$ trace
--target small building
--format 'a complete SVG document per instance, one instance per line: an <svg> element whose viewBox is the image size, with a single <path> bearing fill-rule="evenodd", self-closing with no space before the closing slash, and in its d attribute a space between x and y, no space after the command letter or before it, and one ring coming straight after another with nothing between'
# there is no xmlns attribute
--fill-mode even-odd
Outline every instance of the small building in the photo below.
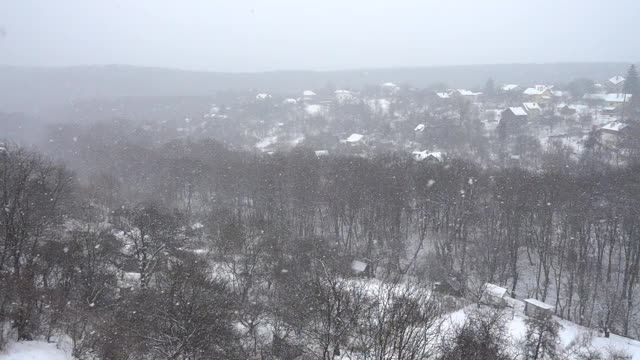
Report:
<svg viewBox="0 0 640 360"><path fill-rule="evenodd" d="M449 93L445 92L436 92L436 96L441 99L449 99L450 97Z"/></svg>
<svg viewBox="0 0 640 360"><path fill-rule="evenodd" d="M369 264L367 262L358 260L353 260L351 263L351 270L354 275L364 277L371 277L370 268Z"/></svg>
<svg viewBox="0 0 640 360"><path fill-rule="evenodd" d="M619 75L613 77L608 80L610 84L614 85L615 86L619 85L625 81L625 78Z"/></svg>
<svg viewBox="0 0 640 360"><path fill-rule="evenodd" d="M534 87L528 88L523 91L523 94L529 102L535 102L541 104L547 104L551 100L552 96L550 87L543 85L537 85Z"/></svg>
<svg viewBox="0 0 640 360"><path fill-rule="evenodd" d="M625 78L619 75L618 75L611 78L607 81L607 87L612 90L616 92L621 92L624 86Z"/></svg>
<svg viewBox="0 0 640 360"><path fill-rule="evenodd" d="M508 296L509 292L507 289L490 283L486 283L483 287L483 289L481 297L480 302L487 305L498 307L503 307L507 306L506 299Z"/></svg>
<svg viewBox="0 0 640 360"><path fill-rule="evenodd" d="M540 317L551 316L553 312L553 306L540 301L536 299L531 298L524 300L525 306L525 314L529 317L538 318Z"/></svg>
<svg viewBox="0 0 640 360"><path fill-rule="evenodd" d="M415 151L412 153L416 161L424 161L428 163L438 163L442 161L444 157L442 153L440 152L430 152L426 150L422 151Z"/></svg>
<svg viewBox="0 0 640 360"><path fill-rule="evenodd" d="M507 85L503 85L501 89L505 92L509 92L517 90L519 87L519 85L515 84L505 84Z"/></svg>
<svg viewBox="0 0 640 360"><path fill-rule="evenodd" d="M463 287L461 283L454 277L449 276L444 279L444 281L435 282L433 285L433 291L441 294L454 296L459 297L463 297Z"/></svg>
<svg viewBox="0 0 640 360"><path fill-rule="evenodd" d="M614 121L598 129L597 131L600 136L601 141L603 145L611 147L617 147L628 129L629 125L622 122Z"/></svg>
<svg viewBox="0 0 640 360"><path fill-rule="evenodd" d="M386 82L381 85L381 88L383 95L390 96L395 95L400 91L400 87L395 84L391 82Z"/></svg>
<svg viewBox="0 0 640 360"><path fill-rule="evenodd" d="M528 114L539 114L542 110L539 104L534 102L526 102L522 104L524 109Z"/></svg>
<svg viewBox="0 0 640 360"><path fill-rule="evenodd" d="M608 107L620 107L625 103L630 101L632 96L631 94L617 93L597 93L593 94L585 94L583 97L584 100L590 101Z"/></svg>
<svg viewBox="0 0 640 360"><path fill-rule="evenodd" d="M478 99L479 95L483 95L482 94L481 92L474 92L469 90L463 89L454 89L456 90L451 90L450 96L458 97L461 98L466 99L472 102L476 102Z"/></svg>
<svg viewBox="0 0 640 360"><path fill-rule="evenodd" d="M334 93L337 102L341 104L348 103L352 102L354 100L354 96L353 95L350 91L346 90L336 90Z"/></svg>
<svg viewBox="0 0 640 360"><path fill-rule="evenodd" d="M419 124L415 127L414 131L419 132L420 132L424 131L425 127L425 125L423 124Z"/></svg>
<svg viewBox="0 0 640 360"><path fill-rule="evenodd" d="M317 95L316 93L310 90L304 90L303 93L303 100L306 101L310 101L315 99Z"/></svg>
<svg viewBox="0 0 640 360"><path fill-rule="evenodd" d="M297 104L297 100L292 98L288 98L284 100L283 103L284 104L294 105Z"/></svg>
<svg viewBox="0 0 640 360"><path fill-rule="evenodd" d="M510 107L502 112L500 121L498 125L499 136L504 138L521 133L525 127L528 121L528 115L526 111L521 107Z"/></svg>
<svg viewBox="0 0 640 360"><path fill-rule="evenodd" d="M316 157L319 157L328 156L329 154L328 150L316 150L315 153Z"/></svg>
<svg viewBox="0 0 640 360"><path fill-rule="evenodd" d="M363 139L364 135L353 133L345 140L347 143L351 143L354 144L359 142Z"/></svg>

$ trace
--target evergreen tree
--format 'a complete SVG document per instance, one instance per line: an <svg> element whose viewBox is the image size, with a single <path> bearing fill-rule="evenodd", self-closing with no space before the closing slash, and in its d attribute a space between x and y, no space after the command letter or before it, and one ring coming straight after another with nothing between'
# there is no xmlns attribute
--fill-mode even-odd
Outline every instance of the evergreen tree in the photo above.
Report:
<svg viewBox="0 0 640 360"><path fill-rule="evenodd" d="M623 89L623 93L631 95L631 99L629 99L626 107L625 116L628 121L635 122L640 122L640 81L635 65L632 64L629 69L626 75L625 83Z"/></svg>
<svg viewBox="0 0 640 360"><path fill-rule="evenodd" d="M484 91L483 89L484 96L488 99L492 99L495 97L496 93L496 87L493 79L489 78L485 84Z"/></svg>

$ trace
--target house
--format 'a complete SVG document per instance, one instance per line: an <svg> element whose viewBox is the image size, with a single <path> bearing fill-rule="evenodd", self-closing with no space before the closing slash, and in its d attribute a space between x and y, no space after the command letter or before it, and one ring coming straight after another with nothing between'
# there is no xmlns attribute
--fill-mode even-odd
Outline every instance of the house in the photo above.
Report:
<svg viewBox="0 0 640 360"><path fill-rule="evenodd" d="M415 127L414 131L419 132L420 132L424 131L425 127L425 125L423 124L419 124Z"/></svg>
<svg viewBox="0 0 640 360"><path fill-rule="evenodd" d="M503 85L501 89L505 92L511 92L517 90L519 87L519 85L513 84L505 84L507 85Z"/></svg>
<svg viewBox="0 0 640 360"><path fill-rule="evenodd" d="M597 132L603 145L611 147L615 147L619 145L622 139L630 128L628 124L616 121L614 121L598 129Z"/></svg>
<svg viewBox="0 0 640 360"><path fill-rule="evenodd" d="M619 75L613 77L608 80L611 84L616 86L624 82L625 80L625 78Z"/></svg>
<svg viewBox="0 0 640 360"><path fill-rule="evenodd" d="M469 90L461 89L457 89L453 90L450 90L450 96L458 97L466 99L472 102L476 102L478 100L478 96L482 94L481 92L474 92Z"/></svg>
<svg viewBox="0 0 640 360"><path fill-rule="evenodd" d="M480 301L483 305L484 304L497 307L504 307L508 304L506 298L508 297L509 291L505 288L493 284L487 283L483 287L483 289Z"/></svg>
<svg viewBox="0 0 640 360"><path fill-rule="evenodd" d="M540 301L536 299L531 298L524 300L525 306L525 313L528 317L537 318L551 316L553 312L553 306Z"/></svg>
<svg viewBox="0 0 640 360"><path fill-rule="evenodd" d="M448 99L450 98L450 94L446 92L436 92L437 97L441 99Z"/></svg>
<svg viewBox="0 0 640 360"><path fill-rule="evenodd" d="M316 150L315 153L316 157L319 157L328 156L329 154L328 150Z"/></svg>
<svg viewBox="0 0 640 360"><path fill-rule="evenodd" d="M619 75L618 75L611 78L607 81L607 87L610 89L614 90L615 92L619 92L623 89L625 78Z"/></svg>
<svg viewBox="0 0 640 360"><path fill-rule="evenodd" d="M334 93L337 102L342 104L344 103L348 103L354 100L354 96L353 95L350 91L346 90L336 90Z"/></svg>
<svg viewBox="0 0 640 360"><path fill-rule="evenodd" d="M605 105L611 107L618 107L622 106L625 102L629 102L631 100L632 94L616 93L610 93L605 95L604 102L605 100Z"/></svg>
<svg viewBox="0 0 640 360"><path fill-rule="evenodd" d="M528 88L523 91L523 95L528 102L533 102L541 104L545 104L549 103L552 97L551 88L545 85L537 85L534 87Z"/></svg>
<svg viewBox="0 0 640 360"><path fill-rule="evenodd" d="M442 161L443 161L444 157L442 153L440 152L429 152L426 150L422 151L415 151L412 153L416 161L425 161L429 163L438 163Z"/></svg>
<svg viewBox="0 0 640 360"><path fill-rule="evenodd" d="M292 98L288 98L284 100L283 103L284 104L294 105L297 104L297 100Z"/></svg>
<svg viewBox="0 0 640 360"><path fill-rule="evenodd" d="M397 94L400 90L400 87L395 84L391 82L388 82L381 85L381 89L383 94L388 96Z"/></svg>
<svg viewBox="0 0 640 360"><path fill-rule="evenodd" d="M528 113L521 107L509 107L509 108L503 111L501 117L501 121L506 119L508 121L514 121L525 122L527 121Z"/></svg>
<svg viewBox="0 0 640 360"><path fill-rule="evenodd" d="M345 140L345 142L354 144L357 143L361 142L362 138L363 140L364 135L353 133Z"/></svg>
<svg viewBox="0 0 640 360"><path fill-rule="evenodd" d="M552 90L551 93L553 98L555 98L561 100L568 97L570 95L569 92L565 91L556 90Z"/></svg>
<svg viewBox="0 0 640 360"><path fill-rule="evenodd" d="M631 94L617 93L596 93L592 94L584 94L583 99L608 107L621 107L624 103L629 102L632 96Z"/></svg>
<svg viewBox="0 0 640 360"><path fill-rule="evenodd" d="M463 295L463 287L461 283L453 276L447 276L443 281L435 282L433 285L433 291L437 292L442 294L455 296L460 297Z"/></svg>
<svg viewBox="0 0 640 360"><path fill-rule="evenodd" d="M539 114L542 110L539 104L534 102L526 102L522 104L524 109L528 114L534 115L535 114Z"/></svg>
<svg viewBox="0 0 640 360"><path fill-rule="evenodd" d="M304 90L303 93L303 98L305 101L309 101L314 99L317 95L316 93L310 90Z"/></svg>
<svg viewBox="0 0 640 360"><path fill-rule="evenodd" d="M270 99L272 96L268 94L264 93L259 93L261 94L257 94L256 97L257 100L263 100Z"/></svg>
<svg viewBox="0 0 640 360"><path fill-rule="evenodd" d="M528 121L528 115L526 111L521 107L510 107L502 112L500 121L497 128L499 132L499 136L503 138L520 133L524 128Z"/></svg>

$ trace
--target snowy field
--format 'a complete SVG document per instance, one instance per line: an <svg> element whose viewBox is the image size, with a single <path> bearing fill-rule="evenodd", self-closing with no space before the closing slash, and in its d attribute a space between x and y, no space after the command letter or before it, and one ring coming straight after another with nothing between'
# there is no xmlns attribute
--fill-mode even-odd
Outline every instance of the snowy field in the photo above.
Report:
<svg viewBox="0 0 640 360"><path fill-rule="evenodd" d="M56 347L56 344L39 341L30 341L28 342L17 342L9 343L4 352L0 352L0 360L73 360L73 357Z"/></svg>

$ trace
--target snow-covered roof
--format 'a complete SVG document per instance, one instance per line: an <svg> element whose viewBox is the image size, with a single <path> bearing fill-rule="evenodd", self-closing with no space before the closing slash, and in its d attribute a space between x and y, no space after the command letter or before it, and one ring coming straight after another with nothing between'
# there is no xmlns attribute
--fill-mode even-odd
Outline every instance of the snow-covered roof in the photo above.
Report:
<svg viewBox="0 0 640 360"><path fill-rule="evenodd" d="M625 81L625 78L619 75L618 75L609 79L608 81L614 85L617 85Z"/></svg>
<svg viewBox="0 0 640 360"><path fill-rule="evenodd" d="M561 97L565 95L565 92L558 90L554 91L551 91L551 94L556 97Z"/></svg>
<svg viewBox="0 0 640 360"><path fill-rule="evenodd" d="M338 94L351 94L351 92L347 90L339 90L341 89L337 90L333 93Z"/></svg>
<svg viewBox="0 0 640 360"><path fill-rule="evenodd" d="M430 152L426 150L420 151L417 150L412 153L416 161L421 161L431 157L431 158L435 159L439 161L442 161L443 157L443 153L441 152Z"/></svg>
<svg viewBox="0 0 640 360"><path fill-rule="evenodd" d="M536 86L535 88L528 88L524 90L523 94L526 95L541 95L545 93L548 89L546 88Z"/></svg>
<svg viewBox="0 0 640 360"><path fill-rule="evenodd" d="M423 131L425 129L425 125L423 124L419 124L415 127L414 131Z"/></svg>
<svg viewBox="0 0 640 360"><path fill-rule="evenodd" d="M608 94L600 93L594 94L586 94L582 97L587 100L601 100L607 102L622 103L630 100L633 94L613 93L606 93Z"/></svg>
<svg viewBox="0 0 640 360"><path fill-rule="evenodd" d="M617 132L618 132L628 127L628 124L616 121L614 121L600 128L602 130Z"/></svg>
<svg viewBox="0 0 640 360"><path fill-rule="evenodd" d="M318 150L314 152L317 157L325 156L329 155L329 154L328 150Z"/></svg>
<svg viewBox="0 0 640 360"><path fill-rule="evenodd" d="M525 299L524 302L528 303L542 309L549 310L553 309L553 306L545 303L536 299L530 298L529 299Z"/></svg>
<svg viewBox="0 0 640 360"><path fill-rule="evenodd" d="M510 107L509 110L516 116L527 116L527 112L521 107Z"/></svg>
<svg viewBox="0 0 640 360"><path fill-rule="evenodd" d="M507 84L502 87L503 92L504 91L512 91L518 88L519 86L520 85L512 84Z"/></svg>
<svg viewBox="0 0 640 360"><path fill-rule="evenodd" d="M361 141L363 137L363 135L355 133L351 134L345 141L353 143Z"/></svg>
<svg viewBox="0 0 640 360"><path fill-rule="evenodd" d="M507 293L508 289L493 284L487 283L486 283L484 287L484 293L488 295L500 298L504 297Z"/></svg>
<svg viewBox="0 0 640 360"><path fill-rule="evenodd" d="M450 97L449 93L443 92L437 92L436 94L439 98L446 99L450 98Z"/></svg>
<svg viewBox="0 0 640 360"><path fill-rule="evenodd" d="M463 89L458 89L456 90L460 95L465 96L474 96L482 94L481 92L474 92L469 90Z"/></svg>
<svg viewBox="0 0 640 360"><path fill-rule="evenodd" d="M297 100L292 98L288 98L283 101L283 103L288 104L296 104L297 102Z"/></svg>
<svg viewBox="0 0 640 360"><path fill-rule="evenodd" d="M395 84L391 82L387 82L382 84L383 87L389 87L396 88L399 87Z"/></svg>
<svg viewBox="0 0 640 360"><path fill-rule="evenodd" d="M271 95L265 93L261 93L256 95L256 99L261 100L268 99L266 98L271 98Z"/></svg>
<svg viewBox="0 0 640 360"><path fill-rule="evenodd" d="M522 104L527 111L537 110L541 110L541 109L538 103L532 102L526 102Z"/></svg>
<svg viewBox="0 0 640 360"><path fill-rule="evenodd" d="M632 94L613 93L609 93L608 95L607 93L604 99L607 102L620 102L620 103L624 102L629 101L632 96Z"/></svg>
<svg viewBox="0 0 640 360"><path fill-rule="evenodd" d="M316 96L316 93L310 90L307 90L303 91L303 96Z"/></svg>
<svg viewBox="0 0 640 360"><path fill-rule="evenodd" d="M361 273L365 271L367 266L368 265L364 262L359 261L357 260L353 260L351 265L351 269L355 272L357 273Z"/></svg>

